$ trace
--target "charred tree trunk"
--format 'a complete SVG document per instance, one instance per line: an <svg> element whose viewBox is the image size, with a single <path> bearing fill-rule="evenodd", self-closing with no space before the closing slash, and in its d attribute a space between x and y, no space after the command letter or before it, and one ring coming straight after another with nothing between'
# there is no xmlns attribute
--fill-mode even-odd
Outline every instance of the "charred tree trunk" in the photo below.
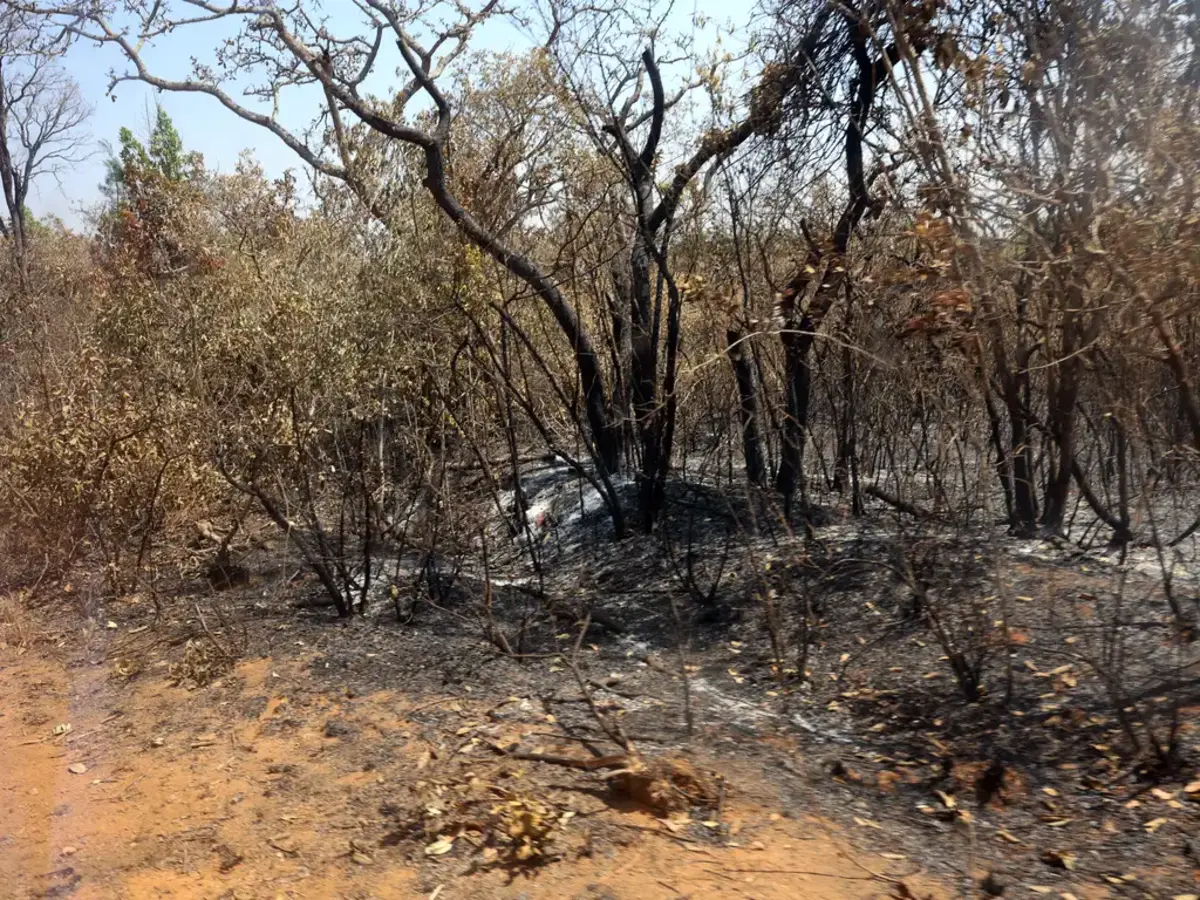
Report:
<svg viewBox="0 0 1200 900"><path fill-rule="evenodd" d="M739 419L747 478L751 484L765 486L767 474L758 420L758 400L754 371L745 351L745 336L739 328L731 327L727 332L727 353L733 369L739 398Z"/></svg>
<svg viewBox="0 0 1200 900"><path fill-rule="evenodd" d="M1069 500L1073 466L1075 461L1075 425L1083 361L1079 358L1078 307L1066 311L1058 365L1052 369L1047 428L1054 441L1057 451L1046 486L1042 523L1044 528L1056 532L1061 529ZM1082 301L1073 295L1068 303L1075 304Z"/></svg>
<svg viewBox="0 0 1200 900"><path fill-rule="evenodd" d="M1153 310L1151 314L1156 331L1165 351L1164 361L1173 378L1178 394L1181 417L1187 424L1195 450L1200 453L1200 403L1197 399L1182 352L1182 346L1175 338L1167 322L1159 310Z"/></svg>
<svg viewBox="0 0 1200 900"><path fill-rule="evenodd" d="M826 251L813 244L806 262L780 293L779 310L783 323L782 340L785 352L786 412L783 433L781 462L775 486L782 497L785 511L789 515L797 488L803 493L803 450L808 428L811 388L811 368L809 357L816 334L847 278L846 255L853 232L871 205L864 167L863 138L879 86L885 85L888 71L900 56L896 45L889 46L881 57L872 62L869 51L871 35L867 22L852 5L842 9L856 65L856 73L851 88L852 101L845 136L845 161L849 196ZM820 278L810 300L805 304L813 277Z"/></svg>
<svg viewBox="0 0 1200 900"><path fill-rule="evenodd" d="M988 316L984 325L992 354L999 388L998 392L1003 402L1009 430L1009 440L1001 472L1001 479L1007 471L1006 492L1011 491L1009 529L1016 536L1032 536L1037 530L1038 506L1034 475L1033 450L1030 441L1030 395L1029 362L1038 345L1030 347L1020 343L1011 362L1004 332L995 316ZM1024 301L1019 301L1017 312L1017 334L1020 341L1026 321ZM1004 452L997 433L998 450ZM1028 288L1020 290L1023 295Z"/></svg>
<svg viewBox="0 0 1200 900"><path fill-rule="evenodd" d="M657 394L658 343L654 328L649 321L638 319L635 312L633 327L633 409L640 451L639 490L639 513L644 533L652 532L658 513L655 500L656 483L660 469L665 465L662 445L664 408ZM664 398L668 397L664 386Z"/></svg>
<svg viewBox="0 0 1200 900"><path fill-rule="evenodd" d="M811 392L811 369L808 358L812 346L815 324L811 316L805 315L793 324L789 322L790 312L784 308L784 331L781 337L785 353L785 365L786 397L782 439L780 467L776 475L775 488L783 499L785 515L790 515L797 490L803 499L805 491L802 468L804 447L808 427Z"/></svg>
<svg viewBox="0 0 1200 900"><path fill-rule="evenodd" d="M638 232L634 237L630 257L631 287L631 313L630 317L632 405L641 452L642 508L644 512L649 499L650 486L659 464L657 443L657 400L658 338L656 326L657 316L653 301L649 240L639 223ZM644 210L644 205L649 199L649 183L637 184L639 210ZM639 222L644 221L644 214L639 211Z"/></svg>
<svg viewBox="0 0 1200 900"><path fill-rule="evenodd" d="M1005 505L1006 520L1011 523L1014 516L1013 474L1010 456L1005 450L999 413L993 401L990 387L984 383L983 388L985 407L989 424L989 432L996 458L996 471L1001 484Z"/></svg>
<svg viewBox="0 0 1200 900"><path fill-rule="evenodd" d="M597 466L607 476L620 470L620 433L610 414L599 356L574 307L564 298L557 285L524 256L510 249L472 217L451 193L447 184L443 147L440 141L430 141L424 146L427 170L425 185L441 209L470 241L531 287L544 302L571 345L583 394L586 416L591 434L592 450Z"/></svg>
<svg viewBox="0 0 1200 900"><path fill-rule="evenodd" d="M1002 373L1002 381L1008 382L1005 387L1005 403L1009 420L1010 438L1009 446L1012 482L1014 516L1010 526L1015 534L1030 535L1035 531L1038 518L1038 506L1033 478L1033 454L1030 442L1026 404L1022 396L1021 383L1027 384L1027 375L1007 373Z"/></svg>
<svg viewBox="0 0 1200 900"><path fill-rule="evenodd" d="M666 484L673 447L677 410L676 381L681 334L682 299L679 289L665 267L665 247L661 257L663 277L668 294L668 307L665 368L663 384L664 408L656 419L654 441L657 465L653 471L649 497L643 511L643 527L648 533L666 507Z"/></svg>
<svg viewBox="0 0 1200 900"><path fill-rule="evenodd" d="M842 377L842 408L838 417L838 430L833 485L835 491L842 494L848 487L851 493L851 510L853 515L858 516L863 512L858 475L857 444L856 361L851 345L852 333L853 293L848 289L846 293L846 311L841 349Z"/></svg>
<svg viewBox="0 0 1200 900"><path fill-rule="evenodd" d="M612 336L613 398L613 410L618 422L622 456L627 456L635 438L632 398L632 360L633 356L630 317L632 298L627 272L622 265L616 264L612 265L613 293L610 297L610 309Z"/></svg>

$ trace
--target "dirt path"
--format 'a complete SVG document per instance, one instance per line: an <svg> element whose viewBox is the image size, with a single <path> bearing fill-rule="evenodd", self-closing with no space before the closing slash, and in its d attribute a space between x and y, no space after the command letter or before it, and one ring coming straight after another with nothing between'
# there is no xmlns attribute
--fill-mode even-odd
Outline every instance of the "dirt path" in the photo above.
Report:
<svg viewBox="0 0 1200 900"><path fill-rule="evenodd" d="M538 764L515 767L488 749L495 735L536 732L536 716L489 717L506 698L412 700L394 692L333 696L308 689L302 661L251 660L207 690L189 692L149 673L127 683L112 676L110 666L0 650L0 870L8 878L0 893L12 898L292 898L609 898L869 898L895 895L897 878L924 897L932 888L910 875L916 866L894 854L854 852L823 823L788 818L773 808L771 789L748 771L726 772L731 790L716 822L665 821L633 806L606 802L596 778ZM548 863L528 868L502 867L469 826L453 827L456 813L483 797L534 797L565 817L556 829ZM443 856L425 852L429 841L466 831Z"/></svg>

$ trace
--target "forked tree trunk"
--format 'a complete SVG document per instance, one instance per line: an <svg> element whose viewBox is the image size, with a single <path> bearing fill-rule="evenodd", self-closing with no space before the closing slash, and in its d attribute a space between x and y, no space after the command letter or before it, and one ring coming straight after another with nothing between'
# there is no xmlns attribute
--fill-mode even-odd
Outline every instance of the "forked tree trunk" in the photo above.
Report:
<svg viewBox="0 0 1200 900"><path fill-rule="evenodd" d="M871 60L872 36L863 17L850 4L841 9L857 67L851 89L853 96L845 136L845 163L849 197L826 248L812 246L805 262L780 293L779 310L783 326L781 338L785 353L786 411L782 439L782 458L775 485L783 500L785 514L790 514L797 489L803 494L803 453L809 421L811 386L810 354L818 329L848 277L846 255L852 235L871 205L864 168L863 137L879 87L885 84L890 70L900 56L896 44L887 47L879 58ZM809 289L814 278L819 278L814 291Z"/></svg>

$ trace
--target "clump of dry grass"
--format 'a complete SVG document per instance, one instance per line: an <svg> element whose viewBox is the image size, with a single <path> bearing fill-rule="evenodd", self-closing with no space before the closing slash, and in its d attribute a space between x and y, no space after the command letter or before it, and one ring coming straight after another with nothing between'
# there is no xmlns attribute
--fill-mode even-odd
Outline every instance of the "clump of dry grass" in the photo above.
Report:
<svg viewBox="0 0 1200 900"><path fill-rule="evenodd" d="M0 595L0 649L13 648L23 651L28 649L34 641L36 635L34 627L26 607L26 592L22 590L14 593Z"/></svg>

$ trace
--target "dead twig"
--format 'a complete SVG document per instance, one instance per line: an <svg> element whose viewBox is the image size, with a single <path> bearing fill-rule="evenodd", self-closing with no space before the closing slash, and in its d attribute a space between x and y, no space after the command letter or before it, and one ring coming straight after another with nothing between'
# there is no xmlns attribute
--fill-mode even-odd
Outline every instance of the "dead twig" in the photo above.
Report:
<svg viewBox="0 0 1200 900"><path fill-rule="evenodd" d="M618 769L623 768L629 763L629 753L614 754L585 760L546 754L516 751L511 751L489 741L489 746L497 753L508 758L520 760L541 762L575 769L588 771L604 769Z"/></svg>
<svg viewBox="0 0 1200 900"><path fill-rule="evenodd" d="M570 658L567 662L588 705L589 710L599 726L614 743L623 748L627 756L637 755L635 749L619 723L609 721L598 708L593 697L587 680L583 675L579 666L579 658L582 644L591 622L590 611L583 620Z"/></svg>

